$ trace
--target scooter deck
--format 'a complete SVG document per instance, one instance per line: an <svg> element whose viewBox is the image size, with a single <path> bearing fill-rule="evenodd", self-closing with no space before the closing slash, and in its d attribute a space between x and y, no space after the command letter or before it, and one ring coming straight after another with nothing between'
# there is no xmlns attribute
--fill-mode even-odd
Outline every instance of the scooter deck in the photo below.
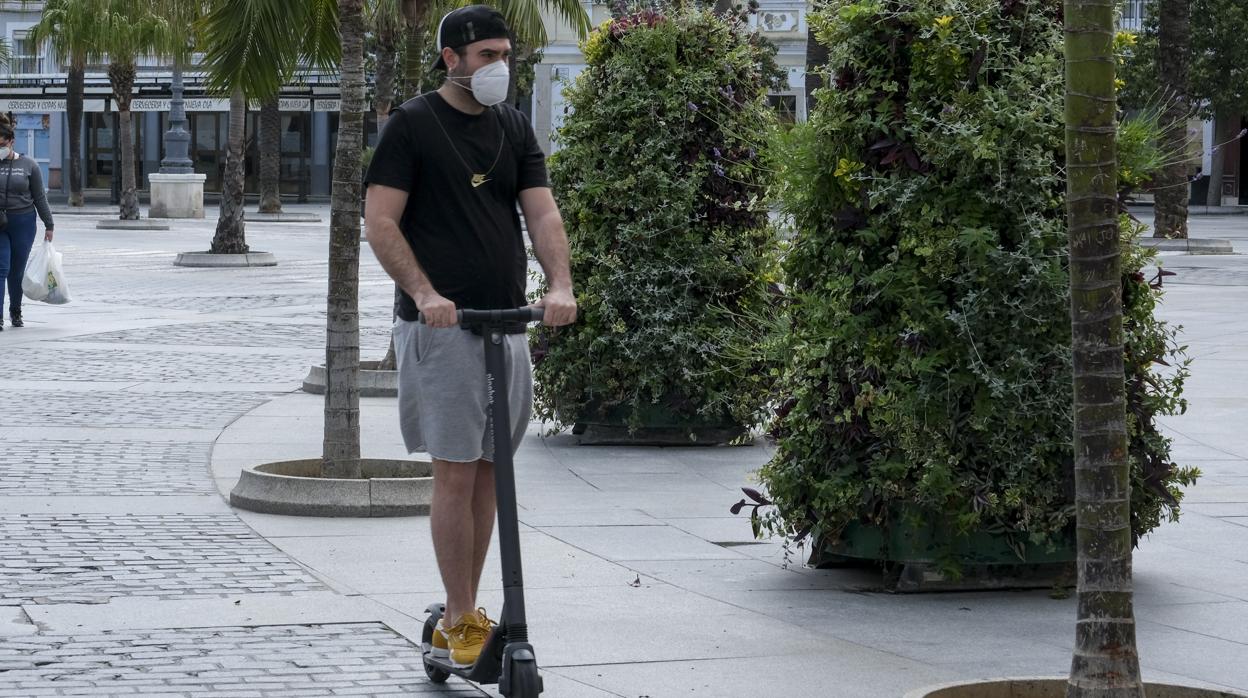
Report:
<svg viewBox="0 0 1248 698"><path fill-rule="evenodd" d="M499 683L501 675L503 650L506 643L505 631L501 625L494 628L487 640L476 663L468 667L462 667L452 664L448 658L432 657L432 647L428 645L422 646L423 660L427 665L475 683L491 685Z"/></svg>

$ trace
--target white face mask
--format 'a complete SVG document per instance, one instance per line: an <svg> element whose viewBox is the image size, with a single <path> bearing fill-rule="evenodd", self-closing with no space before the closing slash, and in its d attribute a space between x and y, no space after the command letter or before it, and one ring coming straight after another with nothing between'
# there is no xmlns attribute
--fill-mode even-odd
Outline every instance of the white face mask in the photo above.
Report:
<svg viewBox="0 0 1248 698"><path fill-rule="evenodd" d="M507 62L500 60L491 63L475 71L470 78L471 91L475 100L484 106L489 107L503 102L506 98L508 90L510 76ZM455 83L466 89L460 82Z"/></svg>
<svg viewBox="0 0 1248 698"><path fill-rule="evenodd" d="M0 146L0 160L4 159L8 159L12 154L12 150L10 146Z"/></svg>

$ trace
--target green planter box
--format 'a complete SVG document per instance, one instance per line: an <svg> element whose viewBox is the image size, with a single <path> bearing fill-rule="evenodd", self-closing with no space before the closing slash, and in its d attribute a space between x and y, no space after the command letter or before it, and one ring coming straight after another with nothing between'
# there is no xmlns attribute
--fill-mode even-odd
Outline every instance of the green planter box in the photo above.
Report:
<svg viewBox="0 0 1248 698"><path fill-rule="evenodd" d="M1021 557L1006 534L976 531L964 536L957 535L933 516L921 516L917 525L898 516L889 527L854 522L845 528L839 540L818 546L812 551L811 564L818 567L878 566L884 570L884 586L891 591L910 592L1019 588L1048 588L1069 586L1075 583L1076 548L1073 527L1053 549L1035 545L1020 537ZM943 562L956 561L961 573L947 573Z"/></svg>
<svg viewBox="0 0 1248 698"><path fill-rule="evenodd" d="M726 413L713 418L684 416L661 404L649 406L642 411L642 425L637 431L630 433L628 426L629 407L616 407L603 410L592 404L574 424L573 434L579 436L581 445L643 445L666 446L713 446L737 443L749 437L749 429L734 423Z"/></svg>

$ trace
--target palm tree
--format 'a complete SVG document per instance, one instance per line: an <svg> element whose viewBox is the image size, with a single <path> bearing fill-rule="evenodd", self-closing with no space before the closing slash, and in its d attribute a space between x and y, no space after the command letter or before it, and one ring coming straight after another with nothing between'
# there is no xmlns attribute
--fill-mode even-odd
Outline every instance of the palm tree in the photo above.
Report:
<svg viewBox="0 0 1248 698"><path fill-rule="evenodd" d="M359 360L358 273L360 250L360 206L362 186L360 171L364 132L365 82L363 56L364 32L363 0L339 0L338 9L342 56L340 80L341 92L340 122L333 179L330 246L330 274L327 316L326 368L327 386L325 397L322 477L360 478L360 447L358 378Z"/></svg>
<svg viewBox="0 0 1248 698"><path fill-rule="evenodd" d="M402 0L370 0L367 9L369 26L373 34L377 45L375 82L374 89L374 105L378 132L383 128L395 99L398 50L403 33L404 19L402 12Z"/></svg>
<svg viewBox="0 0 1248 698"><path fill-rule="evenodd" d="M1130 480L1125 402L1120 242L1118 224L1114 34L1115 6L1095 0L1069 0L1065 3L1066 101L1066 145L1073 343L1074 433L1078 567L1078 617L1075 646L1067 698L1141 698L1143 694L1136 640L1132 587L1132 535L1130 517Z"/></svg>
<svg viewBox="0 0 1248 698"><path fill-rule="evenodd" d="M278 95L285 80L289 78L301 63L328 69L336 67L340 50L337 22L337 6L333 0L208 0L207 12L196 25L197 42L204 52L204 63L210 89L231 97L230 127L226 169L220 216L210 251L219 254L237 254L248 252L245 236L243 147L247 104L251 100L265 101Z"/></svg>
<svg viewBox="0 0 1248 698"><path fill-rule="evenodd" d="M260 199L258 212L268 214L281 212L282 208L280 193L281 123L280 99L276 94L262 102L259 114L259 134L258 142Z"/></svg>
<svg viewBox="0 0 1248 698"><path fill-rule="evenodd" d="M1190 115L1189 88L1190 0L1159 0L1157 10L1159 15L1157 63L1159 80L1166 97L1163 118L1165 129L1161 144L1163 152L1169 153L1169 161L1158 173L1155 183L1155 209L1154 234L1159 237L1188 238L1188 212L1189 190L1187 121Z"/></svg>
<svg viewBox="0 0 1248 698"><path fill-rule="evenodd" d="M89 60L108 60L108 74L118 112L118 132L121 156L121 195L120 218L124 220L137 220L140 214L136 185L131 107L138 58L157 54L169 41L169 24L157 13L149 0L100 0L99 10L93 26L93 36L87 55Z"/></svg>
<svg viewBox="0 0 1248 698"><path fill-rule="evenodd" d="M94 45L97 38L97 24L102 11L100 0L49 0L44 5L39 23L31 28L31 41L38 45L48 42L55 59L67 68L67 110L70 158L70 206L83 207L82 130L85 70L88 59L94 52Z"/></svg>

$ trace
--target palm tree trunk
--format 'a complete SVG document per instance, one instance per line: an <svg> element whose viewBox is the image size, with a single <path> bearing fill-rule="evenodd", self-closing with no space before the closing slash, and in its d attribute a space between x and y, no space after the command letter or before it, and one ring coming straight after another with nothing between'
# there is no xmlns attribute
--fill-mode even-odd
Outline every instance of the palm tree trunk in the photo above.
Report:
<svg viewBox="0 0 1248 698"><path fill-rule="evenodd" d="M329 265L330 272L327 310L326 381L322 478L357 478L361 477L359 406L359 345L358 276L360 249L360 198L362 186L360 174L365 102L363 51L364 36L362 0L338 0L342 49L340 122L333 179Z"/></svg>
<svg viewBox="0 0 1248 698"><path fill-rule="evenodd" d="M1075 647L1067 692L1068 698L1143 698L1136 639L1132 589L1129 463L1125 403L1121 269L1117 190L1115 64L1113 47L1115 4L1101 0L1069 0L1065 3L1066 101L1066 146L1071 288L1078 580L1078 616Z"/></svg>
<svg viewBox="0 0 1248 698"><path fill-rule="evenodd" d="M244 196L245 177L243 148L244 144L247 102L241 89L236 88L231 95L227 158L220 209L220 215L210 250L213 254L241 254L249 251L245 239Z"/></svg>
<svg viewBox="0 0 1248 698"><path fill-rule="evenodd" d="M82 127L84 104L85 67L83 63L76 61L69 68L67 78L67 111L70 157L70 186L69 205L73 207L84 207L83 184Z"/></svg>
<svg viewBox="0 0 1248 698"><path fill-rule="evenodd" d="M281 117L279 97L275 96L261 104L259 116L259 171L260 196L259 213L280 213L282 209L280 194L281 136Z"/></svg>
<svg viewBox="0 0 1248 698"><path fill-rule="evenodd" d="M121 185L120 216L121 220L138 220L140 216L140 210L137 196L135 170L135 148L133 140L132 117L132 112L128 109L119 111L119 119L118 136L120 145L121 169L122 180Z"/></svg>
<svg viewBox="0 0 1248 698"><path fill-rule="evenodd" d="M1188 58L1190 31L1190 0L1160 0L1158 6L1159 17L1158 42L1158 68L1161 87L1166 97L1163 119L1166 129L1161 139L1162 152L1168 155L1167 163L1156 176L1154 236L1166 238L1187 238L1189 190L1187 120L1190 114L1188 102Z"/></svg>
<svg viewBox="0 0 1248 698"><path fill-rule="evenodd" d="M1226 148L1224 144L1232 137L1231 120L1228 113L1219 111L1214 116L1214 129L1213 150L1211 154L1211 162L1209 184L1206 200L1206 206L1222 206L1222 187L1225 168L1225 160Z"/></svg>
<svg viewBox="0 0 1248 698"><path fill-rule="evenodd" d="M420 94L428 67L423 59L426 37L425 25L422 19L410 19L404 47L404 97L410 99Z"/></svg>
<svg viewBox="0 0 1248 698"><path fill-rule="evenodd" d="M386 123L395 98L395 89L397 61L397 38L392 26L388 22L385 27L378 31L376 37L378 46L375 85L375 108L377 128L379 133Z"/></svg>
<svg viewBox="0 0 1248 698"><path fill-rule="evenodd" d="M108 74L117 106L119 119L118 132L118 142L120 146L121 189L120 206L120 219L125 220L137 220L140 216L135 180L135 148L132 135L131 114L132 93L137 70L133 63L111 63L108 68Z"/></svg>

